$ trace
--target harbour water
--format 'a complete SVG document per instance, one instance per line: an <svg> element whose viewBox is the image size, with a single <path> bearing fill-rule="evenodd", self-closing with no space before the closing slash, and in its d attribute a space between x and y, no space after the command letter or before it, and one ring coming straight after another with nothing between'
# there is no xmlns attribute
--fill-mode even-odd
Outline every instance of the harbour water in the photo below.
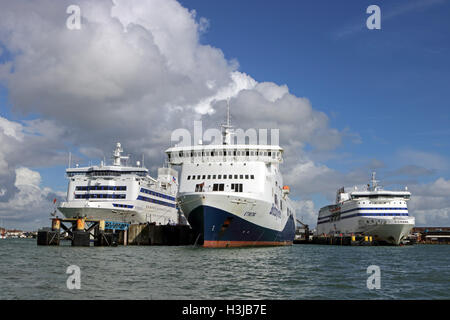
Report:
<svg viewBox="0 0 450 320"><path fill-rule="evenodd" d="M162 246L71 247L69 242L58 247L36 246L36 239L0 239L0 299L205 299L413 299L450 299L450 245L418 245L399 247L382 246L376 247L363 247L312 245L297 245L282 247L211 249L189 246L172 247ZM69 276L65 271L69 265L78 265L81 271L81 289L68 289L66 283ZM381 271L381 289L367 289L367 268L371 265L378 265Z"/></svg>

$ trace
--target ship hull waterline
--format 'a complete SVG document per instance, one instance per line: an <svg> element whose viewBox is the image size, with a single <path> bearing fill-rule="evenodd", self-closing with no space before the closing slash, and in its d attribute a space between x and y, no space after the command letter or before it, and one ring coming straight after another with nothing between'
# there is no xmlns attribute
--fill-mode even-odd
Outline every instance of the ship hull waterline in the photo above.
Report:
<svg viewBox="0 0 450 320"><path fill-rule="evenodd" d="M227 211L207 205L199 205L187 215L189 223L198 235L197 244L211 248L242 247L267 246L281 246L292 245L295 232L295 224L292 217L289 218L283 230L281 231L274 230L260 226L239 217Z"/></svg>

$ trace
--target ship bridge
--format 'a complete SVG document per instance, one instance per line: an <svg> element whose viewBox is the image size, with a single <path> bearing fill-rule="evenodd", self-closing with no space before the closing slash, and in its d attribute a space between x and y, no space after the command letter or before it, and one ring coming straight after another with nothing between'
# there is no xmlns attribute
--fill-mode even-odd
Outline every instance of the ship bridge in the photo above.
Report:
<svg viewBox="0 0 450 320"><path fill-rule="evenodd" d="M177 147L170 148L165 151L168 157L168 162L173 165L180 165L188 163L222 162L241 162L255 161L269 163L282 163L283 159L282 156L283 150L280 146L262 145L197 145L199 146Z"/></svg>

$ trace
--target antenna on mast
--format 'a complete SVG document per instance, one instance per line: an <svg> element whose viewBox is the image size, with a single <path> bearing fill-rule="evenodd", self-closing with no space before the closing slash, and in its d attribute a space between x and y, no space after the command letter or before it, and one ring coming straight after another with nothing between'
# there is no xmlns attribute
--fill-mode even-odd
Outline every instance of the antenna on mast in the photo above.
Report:
<svg viewBox="0 0 450 320"><path fill-rule="evenodd" d="M230 112L229 97L227 100L227 127L231 127Z"/></svg>
<svg viewBox="0 0 450 320"><path fill-rule="evenodd" d="M379 182L375 179L376 173L377 172L372 172L372 181L371 179L372 187L372 191L376 191L378 189L378 185L377 182Z"/></svg>
<svg viewBox="0 0 450 320"><path fill-rule="evenodd" d="M116 143L116 148L113 154L114 163L112 164L115 166L121 166L121 161L122 159L126 160L126 165L127 165L129 157L129 155L127 156L121 156L121 154L123 151L121 144L119 143L120 142Z"/></svg>
<svg viewBox="0 0 450 320"><path fill-rule="evenodd" d="M222 131L223 141L223 145L230 145L231 143L232 128L231 123L230 109L229 98L227 100L227 120L226 124L222 124Z"/></svg>

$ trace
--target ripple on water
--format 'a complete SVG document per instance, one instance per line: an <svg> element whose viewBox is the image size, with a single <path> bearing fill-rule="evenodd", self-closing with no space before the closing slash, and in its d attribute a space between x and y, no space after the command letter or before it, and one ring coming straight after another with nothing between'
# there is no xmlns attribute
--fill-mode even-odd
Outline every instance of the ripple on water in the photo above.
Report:
<svg viewBox="0 0 450 320"><path fill-rule="evenodd" d="M350 247L310 245L296 245L288 247L208 249L189 246L177 247L138 247L134 246L109 248L74 248L70 246L50 247L37 246L35 240L23 239L0 240L0 271L2 283L0 299L450 299L450 289L450 246L428 245L419 245L404 247ZM68 290L66 286L66 267L74 264L81 268L81 290ZM381 290L367 290L368 265L378 265L381 270Z"/></svg>

